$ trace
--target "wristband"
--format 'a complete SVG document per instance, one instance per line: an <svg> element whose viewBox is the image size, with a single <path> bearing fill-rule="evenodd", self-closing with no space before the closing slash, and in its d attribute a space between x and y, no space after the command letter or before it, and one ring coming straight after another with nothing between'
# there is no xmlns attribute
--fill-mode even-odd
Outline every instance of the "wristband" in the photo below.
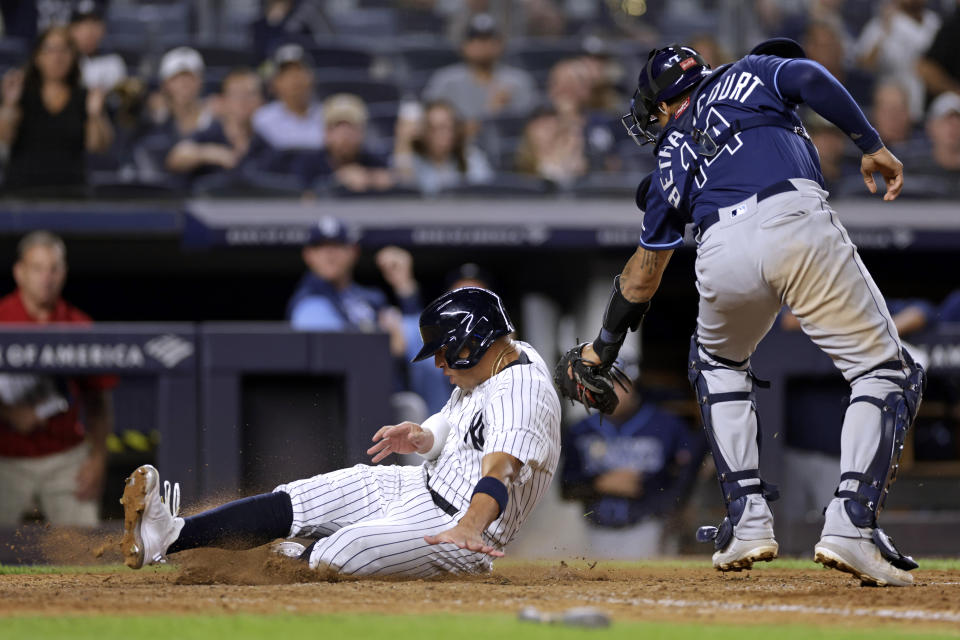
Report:
<svg viewBox="0 0 960 640"><path fill-rule="evenodd" d="M509 498L507 489L503 482L491 476L483 476L476 485L471 498L480 492L493 498L497 503L499 507L497 518L501 516L507 506Z"/></svg>
<svg viewBox="0 0 960 640"><path fill-rule="evenodd" d="M614 362L624 341L628 330L637 330L650 306L650 301L637 303L631 302L623 296L620 286L620 275L615 277L613 290L604 313L603 323L600 333L593 343L593 348L601 360L600 367L605 369L610 367Z"/></svg>
<svg viewBox="0 0 960 640"><path fill-rule="evenodd" d="M434 439L434 443L430 450L419 455L428 460L435 460L440 454L444 446L451 428L451 424L440 412L429 417L420 425L422 430L432 432Z"/></svg>
<svg viewBox="0 0 960 640"><path fill-rule="evenodd" d="M615 277L613 290L604 313L603 326L615 339L620 339L629 330L637 330L650 306L650 301L636 303L629 301L623 296L620 285L620 275Z"/></svg>

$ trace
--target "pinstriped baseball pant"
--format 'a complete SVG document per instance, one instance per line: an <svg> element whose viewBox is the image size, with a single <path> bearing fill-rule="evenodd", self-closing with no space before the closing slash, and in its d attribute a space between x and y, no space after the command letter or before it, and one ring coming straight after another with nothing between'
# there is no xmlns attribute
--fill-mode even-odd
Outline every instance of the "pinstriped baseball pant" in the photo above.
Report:
<svg viewBox="0 0 960 640"><path fill-rule="evenodd" d="M278 486L275 490L289 493L293 509L293 522L289 537L325 536L314 545L309 561L311 568L328 568L345 575L401 575L411 577L426 577L443 573L486 573L493 567L487 555L460 549L451 544L429 545L423 536L436 534L456 525L457 519L435 505L427 488L425 470L418 466L356 466Z"/></svg>

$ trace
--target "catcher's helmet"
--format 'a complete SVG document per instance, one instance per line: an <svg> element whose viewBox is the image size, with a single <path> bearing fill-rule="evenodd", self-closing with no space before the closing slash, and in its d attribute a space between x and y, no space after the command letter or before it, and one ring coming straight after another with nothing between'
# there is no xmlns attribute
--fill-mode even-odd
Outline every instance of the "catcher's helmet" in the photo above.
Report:
<svg viewBox="0 0 960 640"><path fill-rule="evenodd" d="M657 122L655 112L659 103L663 101L670 101L698 84L710 73L710 67L697 51L689 47L673 44L661 49L654 49L649 53L647 61L639 75L638 86L631 101L630 112L622 116L621 120L631 138L641 146L656 141L656 136L648 130L650 125Z"/></svg>
<svg viewBox="0 0 960 640"><path fill-rule="evenodd" d="M445 347L444 358L451 369L466 369L475 366L496 339L512 332L514 328L499 297L491 291L476 287L465 287L445 293L424 309L420 316L420 331L424 346L414 358L414 362L426 359ZM460 356L465 347L468 354Z"/></svg>

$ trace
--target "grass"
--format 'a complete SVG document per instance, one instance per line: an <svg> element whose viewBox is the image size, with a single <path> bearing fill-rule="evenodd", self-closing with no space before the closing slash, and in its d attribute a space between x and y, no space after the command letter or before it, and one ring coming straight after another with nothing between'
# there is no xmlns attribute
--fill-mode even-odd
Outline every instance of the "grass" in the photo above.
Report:
<svg viewBox="0 0 960 640"><path fill-rule="evenodd" d="M94 573L108 573L130 570L120 564L102 565L60 566L36 565L15 566L11 565L0 565L0 575L59 574ZM710 567L710 556L697 557L652 559L628 562L620 561L599 561L596 567L610 569L626 569L647 567L670 569L704 569ZM777 569L782 570L809 570L820 568L810 558L784 557L768 563L758 563L753 566L755 570ZM927 558L918 560L921 570L960 571L960 558ZM551 567L559 565L560 560L514 560L507 558L496 561L496 567L503 568L519 565L537 565ZM164 572L176 569L176 564L145 567L142 572ZM585 568L594 562L583 559L565 561L572 569Z"/></svg>
<svg viewBox="0 0 960 640"><path fill-rule="evenodd" d="M558 640L588 638L618 639L737 640L805 640L817 638L827 640L859 640L866 636L863 628L843 628L802 625L737 625L639 622L615 622L606 629L583 629L523 622L507 616L434 615L400 616L353 615L303 616L292 615L278 616L171 616L154 616L130 618L101 616L95 617L18 617L5 619L0 627L0 638L40 638L80 640L108 640L114 638L175 638L179 640L243 640L268 637L283 638L390 638L394 640L420 640L425 637L454 637L458 640L472 640L481 638L539 640ZM950 631L909 631L904 627L890 627L869 630L870 640L940 640L958 635Z"/></svg>

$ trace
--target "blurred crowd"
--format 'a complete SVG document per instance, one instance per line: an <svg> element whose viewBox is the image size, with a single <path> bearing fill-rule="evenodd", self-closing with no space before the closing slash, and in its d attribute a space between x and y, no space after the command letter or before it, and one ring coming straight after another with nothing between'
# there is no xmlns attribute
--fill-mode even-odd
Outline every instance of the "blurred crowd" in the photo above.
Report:
<svg viewBox="0 0 960 640"><path fill-rule="evenodd" d="M691 0L667 3L586 2L574 0L242 0L238 2L154 3L53 0L42 3L0 2L4 31L0 46L0 142L4 157L3 192L14 195L160 196L164 194L342 196L359 193L434 195L445 193L629 192L652 164L651 154L622 135L619 121L649 47L680 40L697 47L714 66L733 60L765 36L784 35L800 40L809 55L836 75L865 109L889 147L908 167L907 196L950 197L960 194L960 16L955 0ZM818 148L829 190L844 195L864 194L855 149L833 125L809 113L808 128Z"/></svg>

